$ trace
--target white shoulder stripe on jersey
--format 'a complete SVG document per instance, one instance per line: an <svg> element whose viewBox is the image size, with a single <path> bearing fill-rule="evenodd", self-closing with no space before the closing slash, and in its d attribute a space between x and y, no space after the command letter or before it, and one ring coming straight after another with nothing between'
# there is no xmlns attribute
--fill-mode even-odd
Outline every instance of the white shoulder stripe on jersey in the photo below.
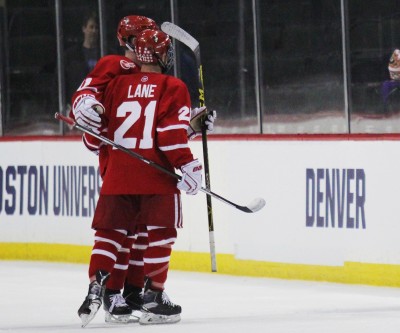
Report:
<svg viewBox="0 0 400 333"><path fill-rule="evenodd" d="M178 125L172 125L165 127L161 128L159 127L155 130L158 132L162 132L166 131L179 129L183 129L187 130L188 129L188 125L180 124Z"/></svg>
<svg viewBox="0 0 400 333"><path fill-rule="evenodd" d="M161 147L160 145L159 149L162 151L168 151L175 150L183 148L189 148L189 145L187 144L175 144L177 145L165 146Z"/></svg>

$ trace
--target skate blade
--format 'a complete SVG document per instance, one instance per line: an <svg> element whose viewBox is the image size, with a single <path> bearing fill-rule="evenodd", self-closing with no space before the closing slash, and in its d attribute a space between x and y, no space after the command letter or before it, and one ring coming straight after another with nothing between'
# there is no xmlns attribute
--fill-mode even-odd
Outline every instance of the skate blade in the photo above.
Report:
<svg viewBox="0 0 400 333"><path fill-rule="evenodd" d="M111 324L126 324L130 322L131 316L132 315L113 315L108 312L106 312L105 315L105 322Z"/></svg>
<svg viewBox="0 0 400 333"><path fill-rule="evenodd" d="M82 323L81 327L83 328L87 326L92 320L95 316L101 304L97 303L93 303L89 306L90 312L89 314L82 314L79 316L82 322Z"/></svg>
<svg viewBox="0 0 400 333"><path fill-rule="evenodd" d="M129 319L128 323L135 323L139 322L140 319L142 315L142 312L138 310L133 310L133 311Z"/></svg>
<svg viewBox="0 0 400 333"><path fill-rule="evenodd" d="M168 315L162 315L150 313L143 313L140 319L139 320L139 324L144 325L168 324L178 323L181 319L180 314L167 316Z"/></svg>

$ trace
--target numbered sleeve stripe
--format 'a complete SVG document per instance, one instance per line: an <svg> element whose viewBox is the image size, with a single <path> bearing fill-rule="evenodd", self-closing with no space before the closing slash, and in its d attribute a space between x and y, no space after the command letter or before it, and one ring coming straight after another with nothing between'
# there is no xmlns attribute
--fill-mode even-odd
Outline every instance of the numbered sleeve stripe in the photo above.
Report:
<svg viewBox="0 0 400 333"><path fill-rule="evenodd" d="M159 132L163 132L171 130L181 129L185 129L187 132L188 126L189 125L180 124L178 125L172 125L165 127L161 128L159 127L156 129L158 133Z"/></svg>
<svg viewBox="0 0 400 333"><path fill-rule="evenodd" d="M158 148L162 151L168 151L180 149L185 148L189 148L189 145L187 144L175 144L177 145L165 146L161 146Z"/></svg>

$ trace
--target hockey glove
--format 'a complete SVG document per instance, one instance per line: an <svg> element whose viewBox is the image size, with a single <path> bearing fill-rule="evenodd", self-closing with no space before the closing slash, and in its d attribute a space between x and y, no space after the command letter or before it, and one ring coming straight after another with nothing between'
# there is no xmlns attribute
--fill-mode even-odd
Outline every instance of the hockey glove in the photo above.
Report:
<svg viewBox="0 0 400 333"><path fill-rule="evenodd" d="M191 119L190 124L188 128L188 139L192 139L201 134L203 120L205 125L208 132L212 132L214 123L218 113L214 110L208 112L206 107L204 106L198 108L192 109L191 114Z"/></svg>
<svg viewBox="0 0 400 333"><path fill-rule="evenodd" d="M78 124L91 130L97 134L101 133L100 132L101 122L100 114L104 113L104 106L92 96L85 96L79 101L73 110L74 115L75 119Z"/></svg>
<svg viewBox="0 0 400 333"><path fill-rule="evenodd" d="M202 166L200 162L196 159L192 161L181 167L182 174L182 178L177 184L177 188L182 191L185 191L189 195L193 195L197 194L201 187L202 183Z"/></svg>

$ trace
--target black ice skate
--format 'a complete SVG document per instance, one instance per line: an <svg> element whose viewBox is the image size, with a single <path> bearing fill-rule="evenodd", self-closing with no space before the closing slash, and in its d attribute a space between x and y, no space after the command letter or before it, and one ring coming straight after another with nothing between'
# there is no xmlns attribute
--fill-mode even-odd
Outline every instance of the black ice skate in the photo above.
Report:
<svg viewBox="0 0 400 333"><path fill-rule="evenodd" d="M93 319L102 303L102 299L104 292L105 284L108 279L110 275L108 272L102 271L96 271L96 280L90 283L89 288L88 294L80 308L78 310L78 314L81 319L82 323L82 327L87 326L92 319Z"/></svg>
<svg viewBox="0 0 400 333"><path fill-rule="evenodd" d="M151 284L151 280L147 280L145 290L143 297L142 315L139 321L139 323L143 325L160 324L170 324L175 323L180 321L181 306L175 304L170 301L167 295L164 291L153 290L148 288Z"/></svg>
<svg viewBox="0 0 400 333"><path fill-rule="evenodd" d="M125 324L129 322L130 317L132 313L132 310L125 301L121 294L119 290L114 290L106 289L104 294L103 301L104 299L105 321L109 323Z"/></svg>
<svg viewBox="0 0 400 333"><path fill-rule="evenodd" d="M123 298L124 296L126 302L132 310L132 314L131 318L129 322L137 322L141 316L142 313L141 310L143 303L143 293L142 288L126 284L125 284L123 292Z"/></svg>

